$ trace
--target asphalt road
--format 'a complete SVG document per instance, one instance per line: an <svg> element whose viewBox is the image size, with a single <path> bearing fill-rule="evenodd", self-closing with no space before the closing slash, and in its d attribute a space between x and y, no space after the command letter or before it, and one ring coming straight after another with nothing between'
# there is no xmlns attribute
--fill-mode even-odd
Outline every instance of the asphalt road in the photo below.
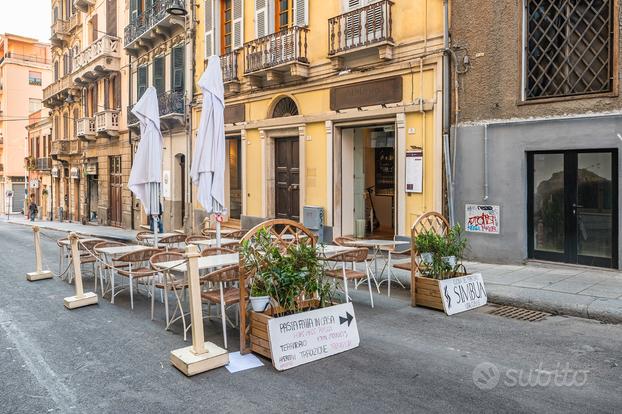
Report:
<svg viewBox="0 0 622 414"><path fill-rule="evenodd" d="M264 367L233 374L222 368L187 379L167 362L170 350L186 346L179 331L165 332L161 313L151 322L147 297L139 296L132 313L126 296L121 295L114 305L100 298L100 305L71 311L63 308L63 297L72 295L73 287L58 279L29 283L23 275L35 268L31 229L0 222L0 413L68 412L87 413L232 412L330 412L347 413L460 412L609 413L622 411L622 327L568 317L553 316L539 322L522 322L488 314L491 306L450 317L435 311L410 307L403 294L401 298L375 297L376 308L370 309L365 290L353 295L362 345L354 350L284 372L276 372L266 359ZM57 248L54 242L43 237L44 263L57 272ZM222 346L220 323L205 321L206 338ZM237 332L230 333L230 352L237 346ZM85 279L86 289L92 289L92 280Z"/></svg>

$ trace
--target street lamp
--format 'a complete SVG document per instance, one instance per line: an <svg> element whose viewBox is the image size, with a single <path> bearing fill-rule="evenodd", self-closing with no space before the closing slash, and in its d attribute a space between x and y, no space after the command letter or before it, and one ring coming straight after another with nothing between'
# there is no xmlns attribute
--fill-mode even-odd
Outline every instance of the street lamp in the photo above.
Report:
<svg viewBox="0 0 622 414"><path fill-rule="evenodd" d="M173 1L172 3L166 10L167 13L176 16L184 16L188 14L187 10L183 7L183 2L179 1Z"/></svg>

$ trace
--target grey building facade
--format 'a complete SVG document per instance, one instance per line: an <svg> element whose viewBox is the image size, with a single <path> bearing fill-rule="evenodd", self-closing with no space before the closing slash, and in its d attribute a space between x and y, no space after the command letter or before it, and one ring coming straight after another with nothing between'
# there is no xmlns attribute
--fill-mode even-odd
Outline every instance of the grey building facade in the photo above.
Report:
<svg viewBox="0 0 622 414"><path fill-rule="evenodd" d="M619 269L620 243L619 153L622 143L622 102L619 96L619 1L603 0L579 3L566 0L505 0L494 2L466 0L453 3L451 29L452 46L455 52L453 142L453 197L456 222L469 226L465 205L499 206L498 234L468 232L471 258L492 262L515 263L536 259Z"/></svg>

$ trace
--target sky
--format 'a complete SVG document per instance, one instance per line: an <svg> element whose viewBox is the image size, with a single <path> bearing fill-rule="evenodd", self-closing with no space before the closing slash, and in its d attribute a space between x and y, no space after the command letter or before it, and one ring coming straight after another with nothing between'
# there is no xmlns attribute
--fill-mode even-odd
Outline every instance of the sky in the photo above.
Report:
<svg viewBox="0 0 622 414"><path fill-rule="evenodd" d="M51 0L0 0L0 33L8 33L36 38L41 41L49 42L51 21Z"/></svg>

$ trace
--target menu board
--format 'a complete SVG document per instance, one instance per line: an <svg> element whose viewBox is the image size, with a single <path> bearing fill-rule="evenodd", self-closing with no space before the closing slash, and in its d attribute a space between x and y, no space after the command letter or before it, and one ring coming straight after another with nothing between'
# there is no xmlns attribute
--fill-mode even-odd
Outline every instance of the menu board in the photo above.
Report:
<svg viewBox="0 0 622 414"><path fill-rule="evenodd" d="M423 193L423 151L421 150L406 151L406 193Z"/></svg>
<svg viewBox="0 0 622 414"><path fill-rule="evenodd" d="M330 356L358 347L360 341L352 303L345 303L315 310L271 319L268 324L273 366L280 371L318 360Z"/></svg>

